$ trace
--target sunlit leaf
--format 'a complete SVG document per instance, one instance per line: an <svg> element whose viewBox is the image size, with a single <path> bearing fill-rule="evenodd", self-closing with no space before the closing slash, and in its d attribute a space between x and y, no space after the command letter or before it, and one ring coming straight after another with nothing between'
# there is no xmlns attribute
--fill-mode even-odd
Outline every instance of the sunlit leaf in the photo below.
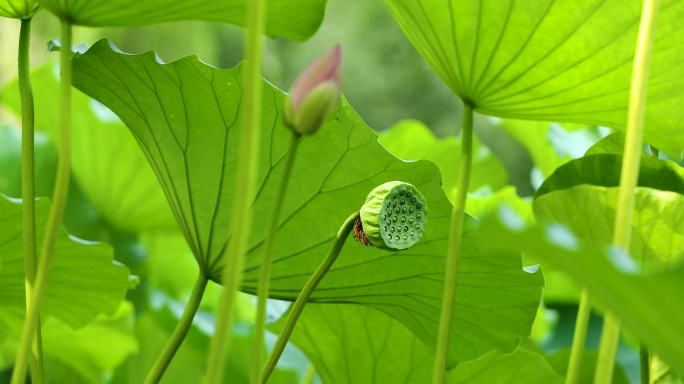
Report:
<svg viewBox="0 0 684 384"><path fill-rule="evenodd" d="M125 266L112 261L112 249L104 244L85 243L62 232L58 238L43 303L43 314L56 317L72 327L81 327L93 320L99 314L113 314L119 306L129 286L129 272ZM19 319L24 318L25 306L23 246L22 239L21 205L0 195L0 271L0 310ZM42 199L36 202L36 228L39 245L43 237L50 203Z"/></svg>
<svg viewBox="0 0 684 384"><path fill-rule="evenodd" d="M641 0L548 0L526 1L504 0L386 0L395 18L413 44L449 87L464 100L473 103L478 112L509 118L548 121L563 121L607 126L624 130L633 57L641 9ZM645 140L679 158L684 146L684 134L681 128L684 117L682 64L684 60L684 45L680 44L684 34L680 26L684 10L684 3L676 0L662 0L655 27L647 100Z"/></svg>
<svg viewBox="0 0 684 384"><path fill-rule="evenodd" d="M223 22L241 25L245 23L246 2L242 0L225 0L221 1L203 0L185 0L181 1L163 0L132 1L126 0L90 0L81 2L65 0L39 0L40 5L62 18L69 20L72 24L88 26L118 26L139 25L179 20L202 20ZM317 30L322 20L326 2L325 0L297 0L296 4L289 0L267 0L266 31L269 35L301 40L308 38Z"/></svg>
<svg viewBox="0 0 684 384"><path fill-rule="evenodd" d="M424 161L407 163L393 157L378 143L377 137L346 102L330 122L315 135L304 138L300 145L276 238L271 291L273 297L293 300L325 253L344 219L360 207L369 191L382 182L399 179L412 183L426 196L430 206L427 230L419 245L403 252L390 252L362 246L350 239L335 265L312 296L312 301L358 303L379 309L399 319L429 345L434 342L439 314L447 237L451 207L442 191L439 171L434 164ZM136 56L117 53L104 40L74 59L74 85L106 105L121 117L141 145L158 176L184 235L200 266L215 280L220 280L223 252L230 237L228 226L235 175L237 132L241 91L240 68L217 70L191 57L164 65L151 53ZM507 252L487 253L476 236L465 236L451 347L451 362L474 358L494 348L506 351L513 350L521 336L528 334L537 306L542 282L541 273L529 274L523 271L519 256ZM254 211L255 215L245 270L243 290L256 293L261 247L290 134L278 117L284 94L264 82L263 129Z"/></svg>
<svg viewBox="0 0 684 384"><path fill-rule="evenodd" d="M596 301L602 306L615 312L626 327L655 352L659 354L679 372L684 372L684 309L680 292L684 292L684 265L681 264L665 272L646 275L634 274L626 255L604 245L593 245L585 244L566 227L560 224L548 224L526 228L507 210L501 210L497 216L482 222L479 231L494 249L516 249L533 255L549 265L561 270L571 276L579 286L586 286Z"/></svg>
<svg viewBox="0 0 684 384"><path fill-rule="evenodd" d="M621 155L602 154L587 156L570 162L559 168L541 187L534 201L534 211L538 218L562 222L568 225L580 238L596 243L610 243L613 237L619 190L618 185L621 161ZM681 219L684 215L684 174L678 166L672 162L650 158L642 158L638 187L635 192L635 201L630 250L631 255L642 265L648 269L670 264L679 258L684 252L684 223Z"/></svg>
<svg viewBox="0 0 684 384"><path fill-rule="evenodd" d="M379 137L381 144L397 157L406 160L429 160L435 163L439 168L443 178L442 182L445 192L450 198L455 195L459 172L457 162L460 155L460 141L452 137L439 139L421 122L413 120L404 120L384 131ZM488 187L495 191L506 184L506 171L501 162L484 146L480 144L479 140L475 140L473 148L474 155L472 175L469 186L469 191L474 191L483 187Z"/></svg>

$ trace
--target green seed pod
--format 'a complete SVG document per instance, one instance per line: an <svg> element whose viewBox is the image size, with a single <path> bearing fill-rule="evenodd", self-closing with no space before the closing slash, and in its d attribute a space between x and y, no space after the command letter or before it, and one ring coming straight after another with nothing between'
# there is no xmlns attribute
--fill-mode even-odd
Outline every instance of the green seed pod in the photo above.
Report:
<svg viewBox="0 0 684 384"><path fill-rule="evenodd" d="M411 184L399 181L391 181L378 186L370 192L360 212L354 232L355 237L365 245L372 245L379 248L390 250L397 250L406 249L416 244L422 236L427 222L427 206L426 201L422 194Z"/></svg>

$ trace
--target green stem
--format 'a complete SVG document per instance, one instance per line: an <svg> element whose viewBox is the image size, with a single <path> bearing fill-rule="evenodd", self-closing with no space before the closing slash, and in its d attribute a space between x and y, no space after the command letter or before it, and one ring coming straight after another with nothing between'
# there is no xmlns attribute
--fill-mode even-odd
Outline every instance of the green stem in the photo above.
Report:
<svg viewBox="0 0 684 384"><path fill-rule="evenodd" d="M252 219L250 211L253 199L257 174L257 163L261 132L262 77L261 77L263 33L265 21L266 0L252 0L247 3L247 31L245 44L246 50L246 62L243 74L244 78L243 121L241 136L239 161L236 183L235 197L233 201L230 233L231 239L226 252L222 281L224 287L217 309L216 331L210 346L205 382L211 384L221 382L223 367L231 336L236 294L242 278L242 268Z"/></svg>
<svg viewBox="0 0 684 384"><path fill-rule="evenodd" d="M655 16L658 6L658 0L644 0L633 66L628 111L626 131L626 138L622 163L619 191L613 238L613 245L625 251L629 251L635 194L639 173L643 131L650 52L652 44L652 35ZM594 379L596 384L611 383L620 330L620 321L611 311L605 315L599 351L597 366Z"/></svg>
<svg viewBox="0 0 684 384"><path fill-rule="evenodd" d="M279 336L266 364L263 369L262 378L262 383L266 383L276 366L278 361L307 302L315 289L334 263L354 226L354 222L360 213L356 212L347 218L339 230L334 243L327 255L308 280L300 292L290 311L286 322Z"/></svg>
<svg viewBox="0 0 684 384"><path fill-rule="evenodd" d="M69 22L62 20L61 25L61 33L62 47L60 54L61 79L60 84L60 120L59 159L55 184L52 198L52 202L40 255L34 287L29 300L27 317L23 327L11 382L13 384L24 384L26 376L27 363L36 329L39 323L40 308L44 294L56 241L60 230L65 208L68 191L70 172L71 142L71 80L72 76L71 59L71 52L72 28Z"/></svg>
<svg viewBox="0 0 684 384"><path fill-rule="evenodd" d="M192 324L193 319L198 309L208 282L208 278L204 272L200 270L200 273L193 289L191 296L175 329L164 349L155 362L145 381L146 384L157 383L160 381L165 371L181 345L189 330Z"/></svg>
<svg viewBox="0 0 684 384"><path fill-rule="evenodd" d="M574 332L571 350L565 383L568 384L574 384L579 383L582 362L586 339L587 332L591 311L591 302L589 293L587 289L583 288L581 294Z"/></svg>
<svg viewBox="0 0 684 384"><path fill-rule="evenodd" d="M34 105L32 89L30 79L30 63L29 59L30 43L31 19L21 19L19 43L18 68L18 77L21 102L22 124L22 159L21 164L23 241L26 312L30 311L28 306L35 280L37 259L36 252L35 203L34 149ZM32 344L30 360L31 378L34 383L41 383L45 381L44 374L42 344L40 321L38 321L34 331L34 339Z"/></svg>
<svg viewBox="0 0 684 384"><path fill-rule="evenodd" d="M642 344L640 347L640 372L641 384L649 384L650 380L650 361L648 348Z"/></svg>
<svg viewBox="0 0 684 384"><path fill-rule="evenodd" d="M255 337L253 347L252 368L251 383L256 384L261 383L262 353L263 347L266 312L266 307L270 286L272 252L275 241L275 235L278 227L278 223L293 166L301 136L297 133L293 133L290 143L289 150L285 161L283 173L280 185L273 208L263 247L259 281Z"/></svg>
<svg viewBox="0 0 684 384"><path fill-rule="evenodd" d="M465 211L465 205L466 201L472 162L473 108L469 102L464 102L464 109L463 113L459 180L458 180L456 200L452 212L444 285L442 305L433 374L433 384L444 384L451 325L456 292L458 265Z"/></svg>

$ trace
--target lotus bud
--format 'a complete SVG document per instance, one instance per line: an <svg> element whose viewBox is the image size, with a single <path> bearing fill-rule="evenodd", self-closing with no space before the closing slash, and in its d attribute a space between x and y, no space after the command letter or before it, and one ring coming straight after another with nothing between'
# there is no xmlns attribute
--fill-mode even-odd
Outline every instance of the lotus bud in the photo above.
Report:
<svg viewBox="0 0 684 384"><path fill-rule="evenodd" d="M399 181L389 181L375 188L369 193L364 204L360 210L354 229L354 237L364 245L369 245L388 250L397 250L406 249L416 244L422 236L427 222L427 206L426 201L422 194L411 184Z"/></svg>
<svg viewBox="0 0 684 384"><path fill-rule="evenodd" d="M38 9L38 5L37 0L0 0L0 17L6 17L16 19L28 19L32 17Z"/></svg>
<svg viewBox="0 0 684 384"><path fill-rule="evenodd" d="M285 102L284 111L284 123L296 132L303 135L315 133L332 115L338 107L340 98L340 74L341 50L339 45L316 60L297 78Z"/></svg>

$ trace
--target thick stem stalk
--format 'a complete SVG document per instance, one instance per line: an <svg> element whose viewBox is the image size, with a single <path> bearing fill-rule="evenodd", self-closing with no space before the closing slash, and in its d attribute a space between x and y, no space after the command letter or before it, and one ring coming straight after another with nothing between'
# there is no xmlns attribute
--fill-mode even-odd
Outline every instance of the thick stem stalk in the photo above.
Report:
<svg viewBox="0 0 684 384"><path fill-rule="evenodd" d="M161 379L168 366L180 347L190 328L194 317L198 309L208 282L208 279L204 272L200 271L200 273L193 289L191 296L175 329L166 345L154 364L145 381L146 384L158 383Z"/></svg>
<svg viewBox="0 0 684 384"><path fill-rule="evenodd" d="M636 49L633 66L626 131L626 138L622 163L619 191L613 238L613 245L625 251L629 251L632 221L632 216L639 173L642 144L649 62L655 16L658 8L659 0L644 0ZM607 312L604 320L604 324L600 343L598 361L594 379L596 384L611 383L619 336L620 320L611 312Z"/></svg>
<svg viewBox="0 0 684 384"><path fill-rule="evenodd" d="M39 323L40 308L44 294L56 242L60 230L65 208L68 191L70 172L71 142L71 80L72 76L71 55L72 25L67 21L61 20L61 32L62 48L60 52L60 67L61 71L60 90L60 120L59 159L56 179L52 199L52 203L46 227L46 231L41 250L35 282L28 304L27 318L24 324L11 382L13 384L23 384L25 380L27 367L26 367L36 329Z"/></svg>
<svg viewBox="0 0 684 384"><path fill-rule="evenodd" d="M640 376L641 384L650 384L650 361L649 350L643 343L640 347Z"/></svg>
<svg viewBox="0 0 684 384"><path fill-rule="evenodd" d="M253 348L251 383L256 384L261 383L262 354L264 338L264 334L266 315L266 307L270 286L272 253L279 219L293 166L301 136L297 133L293 133L284 166L283 174L280 185L273 208L263 247L259 281L255 338Z"/></svg>
<svg viewBox="0 0 684 384"><path fill-rule="evenodd" d="M266 383L276 366L278 361L307 302L315 289L334 263L346 241L354 226L354 223L359 213L357 212L347 218L339 230L333 245L326 256L306 283L299 294L290 311L285 324L279 336L266 364L263 369L262 378L262 383Z"/></svg>
<svg viewBox="0 0 684 384"><path fill-rule="evenodd" d="M444 285L442 305L433 373L433 384L444 384L450 334L456 291L458 266L467 195L472 162L473 106L465 101L463 113L459 180L457 186L457 196L452 212Z"/></svg>
<svg viewBox="0 0 684 384"><path fill-rule="evenodd" d="M21 190L22 200L23 246L25 281L25 297L27 314L29 310L28 306L35 280L37 259L36 252L35 203L34 150L34 104L30 78L30 41L31 19L21 19L19 43L18 68L18 75L21 103L22 125L22 155L21 168L22 186ZM31 376L33 383L44 383L44 378L42 342L39 320L34 331L34 340L32 344L30 362Z"/></svg>
<svg viewBox="0 0 684 384"><path fill-rule="evenodd" d="M583 288L581 294L574 332L565 384L577 384L579 381L581 370L581 366L586 339L587 332L591 311L591 301L589 293L587 289Z"/></svg>
<svg viewBox="0 0 684 384"><path fill-rule="evenodd" d="M236 182L235 198L233 202L231 222L231 240L225 255L225 263L223 267L223 288L217 311L216 331L210 346L205 382L211 384L219 383L222 379L223 365L230 342L236 295L242 278L242 271L252 217L250 212L254 195L261 128L262 79L261 78L263 33L265 22L266 0L252 0L247 3L246 63L243 74L244 78L243 121L240 146L240 159Z"/></svg>

